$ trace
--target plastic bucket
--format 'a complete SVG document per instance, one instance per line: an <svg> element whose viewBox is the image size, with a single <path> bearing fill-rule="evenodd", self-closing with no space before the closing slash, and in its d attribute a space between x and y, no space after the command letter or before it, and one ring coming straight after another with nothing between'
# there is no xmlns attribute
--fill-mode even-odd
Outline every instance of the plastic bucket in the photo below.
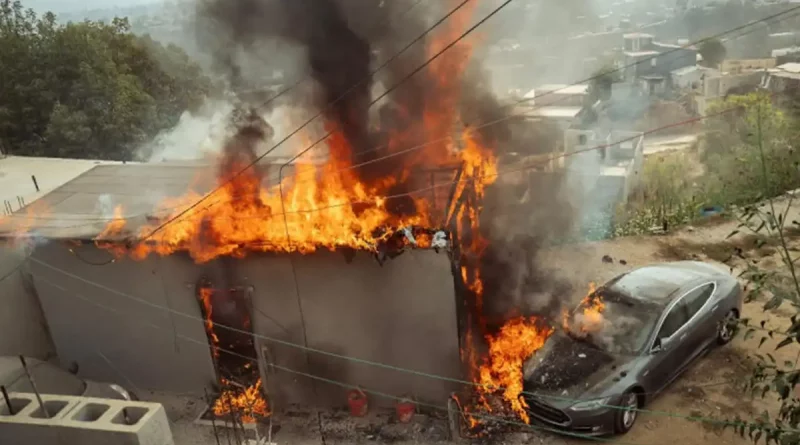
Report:
<svg viewBox="0 0 800 445"><path fill-rule="evenodd" d="M397 419L402 423L409 423L413 417L415 413L416 409L416 405L410 400L405 399L400 401L396 405L396 411Z"/></svg>
<svg viewBox="0 0 800 445"><path fill-rule="evenodd" d="M362 417L366 415L368 411L368 401L365 393L360 390L355 389L348 391L347 396L348 400L348 404L351 416L356 417Z"/></svg>

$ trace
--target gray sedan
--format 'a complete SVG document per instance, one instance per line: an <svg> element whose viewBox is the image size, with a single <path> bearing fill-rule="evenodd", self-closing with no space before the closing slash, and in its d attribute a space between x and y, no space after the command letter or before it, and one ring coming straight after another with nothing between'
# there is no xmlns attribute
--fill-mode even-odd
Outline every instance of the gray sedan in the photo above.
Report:
<svg viewBox="0 0 800 445"><path fill-rule="evenodd" d="M636 421L638 410L660 393L696 360L714 345L726 344L731 340L742 305L742 289L738 281L725 270L705 263L685 261L643 267L618 276L599 288L565 317L565 328L552 335L544 347L528 360L525 367L524 398L534 419L559 428L590 435L621 434L630 430Z"/></svg>

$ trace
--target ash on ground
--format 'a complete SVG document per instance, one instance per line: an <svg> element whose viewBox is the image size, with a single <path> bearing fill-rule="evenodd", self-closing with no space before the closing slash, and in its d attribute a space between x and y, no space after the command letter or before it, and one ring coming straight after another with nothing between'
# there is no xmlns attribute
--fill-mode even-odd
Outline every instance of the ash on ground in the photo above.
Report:
<svg viewBox="0 0 800 445"><path fill-rule="evenodd" d="M384 443L410 442L415 443L440 443L448 441L449 434L446 416L434 413L428 414L416 414L409 423L401 423L396 420L396 416L393 410L375 410L365 417L359 418L351 417L346 410L335 410L321 413L322 430L326 443L367 443L371 442Z"/></svg>

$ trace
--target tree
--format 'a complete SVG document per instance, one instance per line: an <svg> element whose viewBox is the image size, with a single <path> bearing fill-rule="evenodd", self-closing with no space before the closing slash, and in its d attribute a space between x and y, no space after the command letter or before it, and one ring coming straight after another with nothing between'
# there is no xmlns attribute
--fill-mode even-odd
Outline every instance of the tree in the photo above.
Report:
<svg viewBox="0 0 800 445"><path fill-rule="evenodd" d="M707 113L705 142L701 157L705 168L709 192L718 204L748 205L768 196L776 196L787 190L800 187L800 175L797 170L800 157L794 147L794 121L791 116L773 105L771 95L764 93L751 93L743 96L731 96L710 106ZM765 181L761 169L761 162L765 162L770 173Z"/></svg>
<svg viewBox="0 0 800 445"><path fill-rule="evenodd" d="M741 232L753 234L757 248L771 241L779 256L781 264L777 267L763 266L759 258L746 258L740 251L737 255L744 263L744 269L740 275L747 282L745 289L749 290L745 301L751 301L765 296L764 312L777 309L785 302L794 306L789 317L790 327L781 333L765 328L765 324L750 326L748 320L744 319L744 339L760 334L759 348L771 339L779 340L774 349L780 349L800 340L800 273L797 269L797 263L800 258L796 253L797 247L790 241L789 234L800 229L800 222L793 220L789 223L789 213L795 198L793 194L786 195L782 204L775 199L769 153L765 143L765 126L768 122L765 111L764 101L755 104L756 125L755 146L764 200L744 206L736 215L740 222L737 230L730 234L729 238ZM766 411L753 420L735 419L734 428L743 438L745 434L757 444L762 437L765 444L796 445L800 443L800 400L795 395L795 389L800 381L800 371L797 360L780 362L769 353L755 355L756 366L745 388L752 395L775 398L781 402L778 410L771 415Z"/></svg>
<svg viewBox="0 0 800 445"><path fill-rule="evenodd" d="M725 58L727 54L727 50L723 43L718 39L715 38L706 40L699 45L699 52L702 56L704 65L710 67L717 68Z"/></svg>
<svg viewBox="0 0 800 445"><path fill-rule="evenodd" d="M149 38L132 35L127 19L116 18L109 24L87 21L80 23L57 24L55 15L49 13L39 18L30 10L25 11L19 1L0 0L0 98L0 143L10 154L126 160L131 159L137 147L163 130L174 126L183 112L199 105L211 89L210 81L179 47L171 46L165 47Z"/></svg>

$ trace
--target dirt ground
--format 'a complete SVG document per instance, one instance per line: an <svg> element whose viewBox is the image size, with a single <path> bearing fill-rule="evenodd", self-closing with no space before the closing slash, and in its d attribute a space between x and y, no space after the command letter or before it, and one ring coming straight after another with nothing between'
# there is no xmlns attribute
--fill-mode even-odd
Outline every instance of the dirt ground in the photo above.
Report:
<svg viewBox="0 0 800 445"><path fill-rule="evenodd" d="M751 373L754 353L771 353L779 364L786 362L797 363L800 353L797 343L775 351L775 344L783 338L778 333L759 347L759 341L767 332L758 332L746 341L741 334L729 345L712 351L697 362L662 395L648 405L631 432L624 436L602 441L621 445L694 444L746 444L751 442L738 436L729 428L724 431L716 421L730 420L738 415L747 419L765 410L775 411L779 401L748 397L740 385ZM779 267L780 261L771 240L757 249L753 237L745 233L727 238L737 225L736 221L718 219L682 229L667 235L632 237L553 249L542 254L542 261L580 287L592 281L600 283L629 269L660 261L695 259L717 262L727 259L736 248L742 249L747 257L767 267ZM273 443L310 444L394 443L398 445L448 442L446 422L442 414L420 415L409 425L393 423L391 413L377 413L366 419L352 419L343 412L325 413L319 421L315 413L295 412L274 419L277 426ZM171 420L176 445L216 444L211 428L193 425L193 421L204 408L198 399L161 394L148 394L143 398L163 402ZM751 326L765 320L765 329L785 329L789 326L788 316L796 311L787 303L776 310L763 312L763 300L745 304L743 317L752 319ZM589 442L532 430L494 438L491 442L501 444L575 444ZM800 220L800 206L794 205L790 212L787 221ZM791 245L800 244L800 231L789 231ZM734 274L741 270L742 260L734 261ZM319 432L320 423L326 439L322 442ZM707 419L703 421L689 420L689 416Z"/></svg>

